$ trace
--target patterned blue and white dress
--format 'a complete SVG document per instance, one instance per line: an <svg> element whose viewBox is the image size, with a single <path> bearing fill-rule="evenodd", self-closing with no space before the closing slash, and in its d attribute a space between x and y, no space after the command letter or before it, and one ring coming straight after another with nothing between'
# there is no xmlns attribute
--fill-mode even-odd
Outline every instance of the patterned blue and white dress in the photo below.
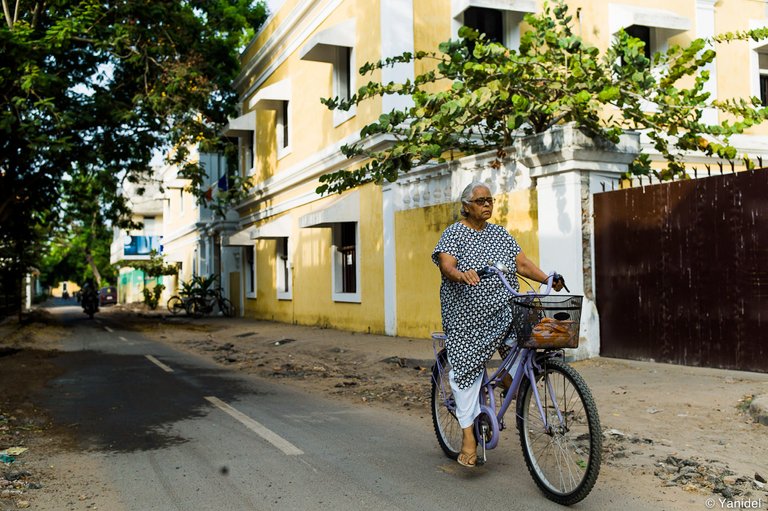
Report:
<svg viewBox="0 0 768 511"><path fill-rule="evenodd" d="M512 312L509 306L509 296L500 279L494 277L482 279L480 283L474 286L452 281L442 276L440 294L443 329L447 337L446 346L449 359L454 371L454 378L460 389L467 389L482 372L486 363L503 344L505 333L513 320ZM517 291L519 285L516 276L516 257L522 250L514 238L500 225L488 223L479 232L459 222L446 228L432 254L432 261L439 265L438 254L444 252L458 259L457 269L462 272L472 269L478 270L492 262L505 264L510 271L510 282Z"/></svg>

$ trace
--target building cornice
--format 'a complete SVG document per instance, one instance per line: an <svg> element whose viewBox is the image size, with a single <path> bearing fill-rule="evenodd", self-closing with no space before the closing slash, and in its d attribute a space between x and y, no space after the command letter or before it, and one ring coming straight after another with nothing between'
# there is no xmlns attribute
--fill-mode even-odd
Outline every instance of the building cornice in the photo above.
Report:
<svg viewBox="0 0 768 511"><path fill-rule="evenodd" d="M317 1L307 0L291 11L289 18L268 38L264 45L248 62L233 83L234 89L240 89L248 77L254 74L257 69L265 63L272 62L265 69L258 74L254 81L240 96L241 102L243 102L261 87L281 64L286 61L325 20L341 4L341 0L331 0L324 6ZM307 24L301 24L306 20Z"/></svg>

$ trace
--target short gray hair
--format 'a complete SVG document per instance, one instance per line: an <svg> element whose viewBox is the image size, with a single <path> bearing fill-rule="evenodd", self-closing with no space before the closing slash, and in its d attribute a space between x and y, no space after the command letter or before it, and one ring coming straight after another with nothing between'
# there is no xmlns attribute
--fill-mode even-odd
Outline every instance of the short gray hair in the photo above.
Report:
<svg viewBox="0 0 768 511"><path fill-rule="evenodd" d="M461 210L460 212L462 216L466 217L469 216L467 212L462 205L470 203L472 196L476 188L482 187L486 188L490 190L490 185L483 182L477 181L473 181L468 185L466 186L462 193L460 197L460 201L462 204Z"/></svg>
<svg viewBox="0 0 768 511"><path fill-rule="evenodd" d="M490 190L490 186L483 182L478 181L474 181L466 186L461 195L460 199L461 203L465 204L470 202L472 198L473 193L477 188L482 187L486 188Z"/></svg>

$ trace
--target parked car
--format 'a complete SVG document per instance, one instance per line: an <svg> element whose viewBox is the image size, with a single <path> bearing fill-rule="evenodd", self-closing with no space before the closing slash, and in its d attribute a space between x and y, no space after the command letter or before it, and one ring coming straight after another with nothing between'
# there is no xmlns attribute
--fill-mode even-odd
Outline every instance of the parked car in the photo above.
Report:
<svg viewBox="0 0 768 511"><path fill-rule="evenodd" d="M107 286L109 287L104 287L99 290L99 305L102 306L110 304L117 304L117 288L112 286Z"/></svg>

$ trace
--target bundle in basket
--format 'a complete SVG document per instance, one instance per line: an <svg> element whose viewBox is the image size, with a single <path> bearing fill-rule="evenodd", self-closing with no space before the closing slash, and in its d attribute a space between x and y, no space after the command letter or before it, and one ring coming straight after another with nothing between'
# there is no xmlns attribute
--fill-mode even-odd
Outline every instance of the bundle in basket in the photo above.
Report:
<svg viewBox="0 0 768 511"><path fill-rule="evenodd" d="M523 347L533 349L551 349L574 348L578 347L581 310L583 297L575 295L545 296L530 295L512 298L512 306L515 320L518 324L518 343Z"/></svg>

